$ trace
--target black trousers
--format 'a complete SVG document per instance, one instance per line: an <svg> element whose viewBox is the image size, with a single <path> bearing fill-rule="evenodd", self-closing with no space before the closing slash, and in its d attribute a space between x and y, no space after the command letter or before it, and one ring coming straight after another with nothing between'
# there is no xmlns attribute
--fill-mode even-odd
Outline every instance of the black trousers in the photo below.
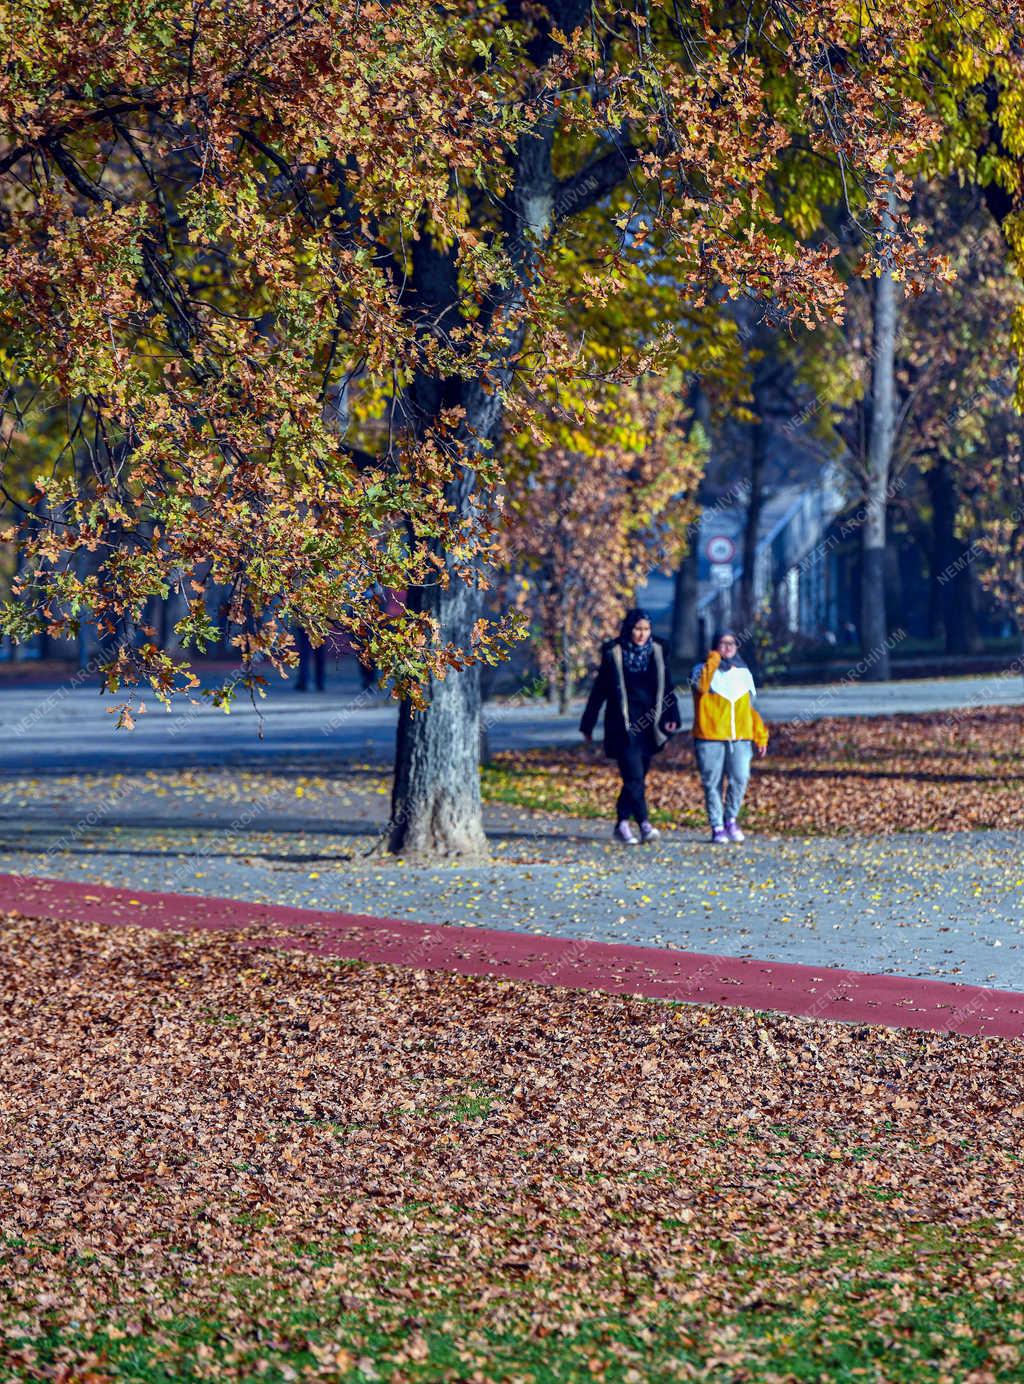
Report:
<svg viewBox="0 0 1024 1384"><path fill-rule="evenodd" d="M653 745L649 737L630 737L629 746L616 758L622 781L622 787L617 800L617 820L621 822L633 817L640 824L647 820L647 809L645 793L645 781L653 754Z"/></svg>

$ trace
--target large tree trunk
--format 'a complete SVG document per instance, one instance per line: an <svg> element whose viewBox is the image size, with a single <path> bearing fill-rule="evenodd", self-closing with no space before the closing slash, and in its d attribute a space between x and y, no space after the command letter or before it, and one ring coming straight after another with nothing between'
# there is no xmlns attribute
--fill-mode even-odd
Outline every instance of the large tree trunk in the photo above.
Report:
<svg viewBox="0 0 1024 1384"><path fill-rule="evenodd" d="M418 714L405 702L400 709L395 762L390 849L410 856L427 858L480 856L487 852L483 827L479 773L480 741L480 698L479 667L473 666L440 679L431 678L425 691L430 705ZM439 622L442 637L466 648L479 610L479 593L454 580L447 591L435 586L410 594L418 608L429 610Z"/></svg>
<svg viewBox="0 0 1024 1384"><path fill-rule="evenodd" d="M479 778L480 718L479 668L474 666L440 680L431 678L425 691L430 705L417 714L406 704L401 708L397 735L390 850L424 858L481 856L486 853ZM495 297L495 312L505 315L496 333L493 379L463 382L418 375L403 403L404 422L421 438L446 407L463 407L462 464L447 493L456 515L467 515L474 484L473 457L498 438L501 420L501 385L511 381L513 363L524 341L524 325L512 325L536 274L541 251L550 234L556 183L550 160L558 114L546 114L517 144L514 179L504 215L507 248L515 269L514 283ZM459 324L461 291L451 248L435 246L426 225L412 247L412 288L423 324L443 322L446 335ZM480 593L452 576L449 588L429 587L409 594L437 619L441 639L468 649L481 606Z"/></svg>
<svg viewBox="0 0 1024 1384"><path fill-rule="evenodd" d="M511 385L526 332L525 307L556 223L595 205L624 179L639 151L614 138L582 168L559 182L551 160L561 113L545 102L533 126L518 135L510 187L498 202L484 198L478 210L485 239L490 239L495 207L500 207L504 249L512 274L485 304L478 325L490 328L493 353L487 370L470 382L418 376L402 398L399 423L421 438L447 406L463 406L463 466L451 487L455 515L468 516L475 454L495 442L500 428L502 391ZM478 671L473 668L427 687L430 705L418 715L402 707L397 743L390 843L393 850L425 855L476 855L484 849L478 768L480 705ZM409 250L412 266L407 285L417 331L428 337L434 332L450 344L457 328L465 325L461 308L463 292L451 248L434 245L426 220ZM415 599L430 603L443 638L467 646L480 606L479 594L453 580L450 589L419 592ZM540 20L528 48L538 68L558 55L563 42ZM570 34L586 20L587 10L580 0L556 1L550 9L553 22Z"/></svg>
<svg viewBox="0 0 1024 1384"><path fill-rule="evenodd" d="M897 284L888 268L875 281L873 308L873 354L864 521L862 525L861 647L867 665L863 676L869 680L888 680L891 676L885 591L886 569L886 516L895 431L896 409L895 362L897 327ZM895 195L890 185L887 208L883 215L883 231L894 228Z"/></svg>
<svg viewBox="0 0 1024 1384"><path fill-rule="evenodd" d="M478 666L474 665L441 678L429 677L424 692L429 705L417 713L408 702L401 705L397 735L389 849L423 859L482 855L485 851L479 778L481 697ZM497 399L458 381L420 374L402 403L400 422L416 438L426 437L445 408L460 405L465 409L466 435L461 439L462 463L447 489L447 500L456 515L466 515L475 480L471 469L474 447L495 436L498 413ZM480 607L480 592L456 576L442 547L436 551L448 568L448 586L437 583L409 590L409 607L429 613L436 622L440 641L467 650ZM426 229L412 249L414 290L425 320L437 320L458 302L457 270L451 252L434 244Z"/></svg>

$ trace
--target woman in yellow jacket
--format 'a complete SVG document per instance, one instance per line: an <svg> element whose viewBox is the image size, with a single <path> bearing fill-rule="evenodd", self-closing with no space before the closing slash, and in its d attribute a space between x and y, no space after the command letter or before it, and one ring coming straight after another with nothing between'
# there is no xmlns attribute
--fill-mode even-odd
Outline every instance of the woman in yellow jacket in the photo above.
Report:
<svg viewBox="0 0 1024 1384"><path fill-rule="evenodd" d="M749 669L739 653L739 639L733 630L720 630L704 663L696 665L690 677L694 703L694 744L714 844L744 841L738 820L749 778L753 752L763 758L768 744L768 731L751 701L757 692ZM729 779L723 805L723 781Z"/></svg>

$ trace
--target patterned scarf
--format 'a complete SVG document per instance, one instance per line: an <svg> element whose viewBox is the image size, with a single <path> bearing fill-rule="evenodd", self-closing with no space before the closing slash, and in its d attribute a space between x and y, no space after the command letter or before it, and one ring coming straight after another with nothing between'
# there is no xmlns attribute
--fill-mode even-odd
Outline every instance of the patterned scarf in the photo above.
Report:
<svg viewBox="0 0 1024 1384"><path fill-rule="evenodd" d="M642 644L636 644L632 639L622 640L623 664L625 669L634 673L646 671L650 662L653 645L653 639L649 638Z"/></svg>

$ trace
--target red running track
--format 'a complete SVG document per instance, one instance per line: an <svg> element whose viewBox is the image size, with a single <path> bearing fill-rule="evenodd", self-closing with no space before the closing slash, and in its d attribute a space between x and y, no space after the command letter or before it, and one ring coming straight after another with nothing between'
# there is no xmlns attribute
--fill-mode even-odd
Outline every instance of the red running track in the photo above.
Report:
<svg viewBox="0 0 1024 1384"><path fill-rule="evenodd" d="M429 924L193 895L162 894L0 873L0 909L33 917L115 926L131 925L172 931L207 930L246 932L242 945L303 950L319 955L485 976L703 1004L721 1004L819 1018L941 1032L1000 1037L1024 1037L1024 995L977 986L852 971L459 926Z"/></svg>

